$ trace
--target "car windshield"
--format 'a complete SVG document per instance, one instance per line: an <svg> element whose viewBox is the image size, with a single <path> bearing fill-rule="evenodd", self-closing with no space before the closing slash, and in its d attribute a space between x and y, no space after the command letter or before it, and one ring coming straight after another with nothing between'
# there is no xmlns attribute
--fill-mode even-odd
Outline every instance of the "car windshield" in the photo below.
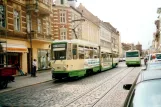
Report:
<svg viewBox="0 0 161 107"><path fill-rule="evenodd" d="M137 52L126 52L126 57L138 57L139 55L139 53Z"/></svg>
<svg viewBox="0 0 161 107"><path fill-rule="evenodd" d="M135 90L132 101L131 102L131 106L129 107L161 107L161 90L160 92L161 86L161 79L156 79L158 80L152 80L148 81L138 84L136 88L135 89Z"/></svg>
<svg viewBox="0 0 161 107"><path fill-rule="evenodd" d="M156 59L161 59L161 54L156 54Z"/></svg>

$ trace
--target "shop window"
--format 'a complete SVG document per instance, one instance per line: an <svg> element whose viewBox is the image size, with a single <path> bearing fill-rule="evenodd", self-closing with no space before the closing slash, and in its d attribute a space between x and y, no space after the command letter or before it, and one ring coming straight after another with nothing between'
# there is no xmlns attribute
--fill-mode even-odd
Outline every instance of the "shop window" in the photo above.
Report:
<svg viewBox="0 0 161 107"><path fill-rule="evenodd" d="M0 68L3 67L9 66L8 67L14 66L17 61L21 64L21 58L22 54L20 53L15 53L9 52L6 54L0 54Z"/></svg>
<svg viewBox="0 0 161 107"><path fill-rule="evenodd" d="M20 12L19 12L16 10L14 10L14 28L16 31L20 31Z"/></svg>
<svg viewBox="0 0 161 107"><path fill-rule="evenodd" d="M50 64L49 66L50 62L50 50L40 49L38 51L38 68L39 70L43 69L47 69L50 68Z"/></svg>
<svg viewBox="0 0 161 107"><path fill-rule="evenodd" d="M0 5L0 27L6 27L6 20L5 11L6 13L4 5Z"/></svg>

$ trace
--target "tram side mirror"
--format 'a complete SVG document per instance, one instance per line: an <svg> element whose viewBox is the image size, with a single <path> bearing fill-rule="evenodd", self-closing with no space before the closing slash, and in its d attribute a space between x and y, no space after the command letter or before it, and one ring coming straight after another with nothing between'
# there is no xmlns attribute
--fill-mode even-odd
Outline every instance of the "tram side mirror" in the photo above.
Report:
<svg viewBox="0 0 161 107"><path fill-rule="evenodd" d="M133 84L124 84L123 87L123 89L127 90L131 90L130 89L132 85Z"/></svg>

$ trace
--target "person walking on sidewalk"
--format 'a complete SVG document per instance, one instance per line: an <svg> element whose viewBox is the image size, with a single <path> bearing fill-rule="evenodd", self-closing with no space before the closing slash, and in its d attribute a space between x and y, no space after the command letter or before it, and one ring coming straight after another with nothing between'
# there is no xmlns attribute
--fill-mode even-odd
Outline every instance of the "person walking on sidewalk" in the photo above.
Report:
<svg viewBox="0 0 161 107"><path fill-rule="evenodd" d="M21 75L22 76L26 75L24 73L20 68L20 63L17 61L16 60L15 66L17 70Z"/></svg>
<svg viewBox="0 0 161 107"><path fill-rule="evenodd" d="M37 62L35 58L33 61L33 70L31 76L36 77L37 77L36 74Z"/></svg>

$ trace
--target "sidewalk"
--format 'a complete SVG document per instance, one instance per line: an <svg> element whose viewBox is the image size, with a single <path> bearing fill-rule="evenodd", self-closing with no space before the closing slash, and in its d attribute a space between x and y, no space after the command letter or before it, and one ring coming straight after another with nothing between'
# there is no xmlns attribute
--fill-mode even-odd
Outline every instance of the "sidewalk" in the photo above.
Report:
<svg viewBox="0 0 161 107"><path fill-rule="evenodd" d="M36 77L31 77L31 75L29 74L26 76L19 76L15 77L15 82L12 82L8 83L8 88L0 90L0 94L1 93L9 91L20 88L28 86L37 84L45 82L52 80L52 76L50 70L49 70L35 74L38 76ZM38 70L37 72L39 72Z"/></svg>

